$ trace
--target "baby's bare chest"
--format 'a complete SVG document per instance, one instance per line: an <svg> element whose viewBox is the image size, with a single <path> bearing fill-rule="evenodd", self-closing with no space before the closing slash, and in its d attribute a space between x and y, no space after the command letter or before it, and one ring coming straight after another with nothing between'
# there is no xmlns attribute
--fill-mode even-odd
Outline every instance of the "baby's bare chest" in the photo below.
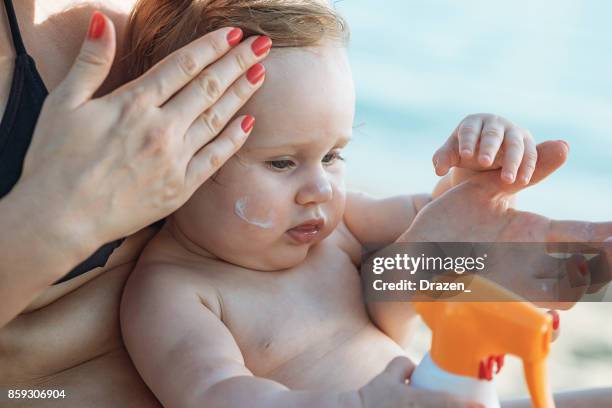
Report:
<svg viewBox="0 0 612 408"><path fill-rule="evenodd" d="M392 357L402 353L401 349L373 325L368 316L363 300L359 272L348 256L331 246L322 246L316 248L300 266L284 272L266 272L241 281L236 280L220 288L223 304L223 320L230 330L242 352L247 366L254 374L276 380L296 388L320 388L321 384L338 387L349 386L366 381L383 368Z"/></svg>

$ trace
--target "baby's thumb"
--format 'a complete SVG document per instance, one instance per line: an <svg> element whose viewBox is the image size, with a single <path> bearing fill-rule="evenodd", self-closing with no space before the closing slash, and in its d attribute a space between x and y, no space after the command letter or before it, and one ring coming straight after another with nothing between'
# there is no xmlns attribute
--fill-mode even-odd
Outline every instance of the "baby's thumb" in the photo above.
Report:
<svg viewBox="0 0 612 408"><path fill-rule="evenodd" d="M116 47L116 39L114 26L111 20L100 12L96 11L92 16L85 40L73 65L67 76L57 89L62 98L62 102L67 104L71 107L77 107L91 98L107 77L114 59Z"/></svg>
<svg viewBox="0 0 612 408"><path fill-rule="evenodd" d="M415 366L409 358L401 356L398 356L389 362L384 371L384 373L390 375L393 379L399 381L397 382L405 383L406 380L410 378L411 375L415 368Z"/></svg>

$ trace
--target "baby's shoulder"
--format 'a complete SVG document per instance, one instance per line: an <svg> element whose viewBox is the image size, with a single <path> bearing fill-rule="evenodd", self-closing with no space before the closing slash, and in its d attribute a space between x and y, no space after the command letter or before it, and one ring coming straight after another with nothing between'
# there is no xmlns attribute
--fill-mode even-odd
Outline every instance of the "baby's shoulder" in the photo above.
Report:
<svg viewBox="0 0 612 408"><path fill-rule="evenodd" d="M168 304L174 300L190 298L206 307L219 317L222 315L218 291L214 280L208 278L203 274L190 267L168 261L164 262L154 261L137 265L127 282L123 297L137 298L145 302L152 301L159 304Z"/></svg>
<svg viewBox="0 0 612 408"><path fill-rule="evenodd" d="M190 260L178 256L162 235L154 237L144 250L129 278L123 295L147 299L154 299L163 297L165 302L170 299L187 296L197 300L219 316L221 315L217 285L214 277L216 269L214 263L204 268Z"/></svg>

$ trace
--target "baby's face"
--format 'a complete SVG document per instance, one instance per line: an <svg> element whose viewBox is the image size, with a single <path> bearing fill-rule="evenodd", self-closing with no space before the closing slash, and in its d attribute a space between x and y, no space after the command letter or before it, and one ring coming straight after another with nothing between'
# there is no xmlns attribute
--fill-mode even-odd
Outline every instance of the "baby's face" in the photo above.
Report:
<svg viewBox="0 0 612 408"><path fill-rule="evenodd" d="M351 138L354 113L354 89L350 70L344 49L331 45L316 47L284 49L274 49L264 62L267 71L265 83L239 113L253 115L256 120L254 129L242 149L219 170L215 178L207 181L181 209L174 214L174 219L181 230L192 242L217 257L240 266L261 270L280 270L297 265L305 258L309 247L327 237L342 219L345 201L344 168L341 151Z"/></svg>

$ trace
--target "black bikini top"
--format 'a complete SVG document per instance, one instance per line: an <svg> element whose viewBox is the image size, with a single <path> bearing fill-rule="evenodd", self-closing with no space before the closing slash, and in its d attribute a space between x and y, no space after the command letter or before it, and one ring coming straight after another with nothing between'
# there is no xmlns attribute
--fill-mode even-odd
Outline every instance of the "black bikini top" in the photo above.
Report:
<svg viewBox="0 0 612 408"><path fill-rule="evenodd" d="M12 2L11 0L4 0L16 55L13 77L9 96L5 111L0 124L0 198L6 195L17 182L21 174L24 160L44 101L48 92L36 68L34 60L28 55L22 40ZM76 267L56 283L62 282L73 278L99 266L104 266L112 252L121 244L122 240L118 240L103 246L87 259Z"/></svg>

